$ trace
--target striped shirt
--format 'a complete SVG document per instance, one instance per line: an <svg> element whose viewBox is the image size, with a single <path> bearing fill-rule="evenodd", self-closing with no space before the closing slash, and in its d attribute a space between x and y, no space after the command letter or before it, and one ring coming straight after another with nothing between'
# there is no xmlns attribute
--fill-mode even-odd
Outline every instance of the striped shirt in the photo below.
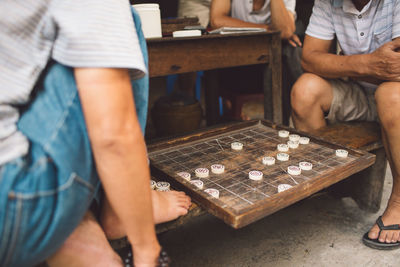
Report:
<svg viewBox="0 0 400 267"><path fill-rule="evenodd" d="M400 0L371 0L360 12L356 9L351 0L315 0L312 15L307 29L306 34L313 37L324 40L333 40L335 35L342 50L345 55L366 54L371 53L384 44L400 36ZM361 83L366 87L375 89L377 86L365 83Z"/></svg>
<svg viewBox="0 0 400 267"><path fill-rule="evenodd" d="M231 0L231 17L239 19L248 22L260 24L271 24L271 11L270 6L271 0L266 0L262 8L258 11L253 11L253 0ZM285 6L289 11L295 15L296 0L283 0Z"/></svg>
<svg viewBox="0 0 400 267"><path fill-rule="evenodd" d="M114 67L131 69L131 75L136 78L142 77L146 70L138 41L128 0L72 0L68 1L56 0L1 0L0 5L0 165L27 153L28 149L28 141L17 129L16 124L19 118L19 113L15 106L26 104L29 100L30 94L46 64L52 59L67 66L74 67Z"/></svg>

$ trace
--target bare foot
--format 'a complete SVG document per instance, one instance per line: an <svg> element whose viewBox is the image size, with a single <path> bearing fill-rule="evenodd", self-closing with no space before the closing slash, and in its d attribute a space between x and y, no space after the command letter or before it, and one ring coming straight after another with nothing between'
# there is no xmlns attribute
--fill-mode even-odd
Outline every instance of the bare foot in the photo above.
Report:
<svg viewBox="0 0 400 267"><path fill-rule="evenodd" d="M183 192L174 191L160 192L152 190L153 216L156 224L162 223L173 220L183 215L187 214L189 208L191 204L190 197ZM100 221L106 235L108 239L117 239L125 236L126 233L113 210L112 210L107 201L105 201Z"/></svg>
<svg viewBox="0 0 400 267"><path fill-rule="evenodd" d="M68 238L59 250L47 260L47 264L52 267L57 266L77 267L80 266L84 267L88 266L111 267L117 266L119 267L123 266L122 259L112 250L102 229L92 214L89 211L85 216L80 224Z"/></svg>
<svg viewBox="0 0 400 267"><path fill-rule="evenodd" d="M400 224L400 199L396 200L392 197L389 201L388 205L383 215L382 214L382 219L383 223L385 226L395 224ZM399 241L400 241L400 231L395 231L391 230L393 231L381 231L381 233L379 237L379 242L384 243L395 243ZM377 239L379 234L379 227L375 224L370 231L368 235L369 239Z"/></svg>
<svg viewBox="0 0 400 267"><path fill-rule="evenodd" d="M162 192L152 191L153 210L154 218L156 224L167 222L176 219L180 216L187 214L189 208L191 204L190 197L183 192L174 191Z"/></svg>

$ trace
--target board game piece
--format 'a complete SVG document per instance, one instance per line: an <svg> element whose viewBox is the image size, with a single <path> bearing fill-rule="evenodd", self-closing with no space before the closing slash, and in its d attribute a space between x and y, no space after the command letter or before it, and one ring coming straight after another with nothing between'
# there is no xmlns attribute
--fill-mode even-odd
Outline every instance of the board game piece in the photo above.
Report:
<svg viewBox="0 0 400 267"><path fill-rule="evenodd" d="M243 144L239 142L235 142L231 143L231 148L234 150L239 151L243 149Z"/></svg>
<svg viewBox="0 0 400 267"><path fill-rule="evenodd" d="M156 185L156 190L159 191L169 191L170 189L170 184L168 182L162 181L161 182L157 182Z"/></svg>
<svg viewBox="0 0 400 267"><path fill-rule="evenodd" d="M278 144L277 146L277 150L281 152L285 152L289 151L289 146L286 144Z"/></svg>
<svg viewBox="0 0 400 267"><path fill-rule="evenodd" d="M195 171L196 176L199 178L207 178L209 175L209 170L206 168L197 168Z"/></svg>
<svg viewBox="0 0 400 267"><path fill-rule="evenodd" d="M280 161L288 161L289 159L289 155L285 153L278 153L277 155L277 159Z"/></svg>
<svg viewBox="0 0 400 267"><path fill-rule="evenodd" d="M218 199L219 197L219 190L212 188L207 188L209 189L205 189L204 192L205 192L212 196L213 197Z"/></svg>
<svg viewBox="0 0 400 267"><path fill-rule="evenodd" d="M262 179L263 177L263 173L259 171L253 170L255 171L250 171L249 173L249 177L251 180L255 180L257 181Z"/></svg>
<svg viewBox="0 0 400 267"><path fill-rule="evenodd" d="M192 180L190 183L194 185L199 189L203 189L204 183L200 180Z"/></svg>
<svg viewBox="0 0 400 267"><path fill-rule="evenodd" d="M336 156L343 158L347 158L348 154L348 151L347 151L343 149L337 149L336 152Z"/></svg>
<svg viewBox="0 0 400 267"><path fill-rule="evenodd" d="M294 149L298 148L299 144L299 142L297 141L293 141L289 140L287 143L289 148Z"/></svg>
<svg viewBox="0 0 400 267"><path fill-rule="evenodd" d="M191 174L187 172L178 172L177 175L188 181L192 180L191 179Z"/></svg>
<svg viewBox="0 0 400 267"><path fill-rule="evenodd" d="M309 171L307 170L312 170L313 165L311 164L313 163L307 162L301 162L300 161L299 166L302 170Z"/></svg>
<svg viewBox="0 0 400 267"><path fill-rule="evenodd" d="M150 180L150 186L153 191L156 187L156 182L154 180Z"/></svg>
<svg viewBox="0 0 400 267"><path fill-rule="evenodd" d="M212 166L211 164L211 169L212 173L216 174L220 174L224 173L225 169L225 166L220 164L213 164Z"/></svg>
<svg viewBox="0 0 400 267"><path fill-rule="evenodd" d="M279 137L286 138L289 136L289 131L284 130L280 130L278 133Z"/></svg>
<svg viewBox="0 0 400 267"><path fill-rule="evenodd" d="M262 158L262 162L265 166L266 165L270 166L275 164L275 159L276 158L272 157L267 156L269 157L264 157Z"/></svg>
<svg viewBox="0 0 400 267"><path fill-rule="evenodd" d="M280 193L289 189L293 187L292 186L288 184L279 184L278 187L278 193Z"/></svg>
<svg viewBox="0 0 400 267"><path fill-rule="evenodd" d="M299 135L295 134L290 134L289 136L289 140L292 141L299 141L300 137Z"/></svg>
<svg viewBox="0 0 400 267"><path fill-rule="evenodd" d="M299 142L301 144L305 144L303 145L308 144L309 144L310 140L310 138L306 137L300 137Z"/></svg>
<svg viewBox="0 0 400 267"><path fill-rule="evenodd" d="M299 175L301 174L301 170L300 167L296 166L289 166L287 169L288 173L291 175Z"/></svg>

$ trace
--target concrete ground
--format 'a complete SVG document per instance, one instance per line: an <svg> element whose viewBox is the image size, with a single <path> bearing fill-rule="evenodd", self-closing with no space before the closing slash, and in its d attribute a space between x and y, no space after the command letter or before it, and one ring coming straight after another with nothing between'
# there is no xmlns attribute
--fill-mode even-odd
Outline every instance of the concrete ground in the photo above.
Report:
<svg viewBox="0 0 400 267"><path fill-rule="evenodd" d="M381 211L376 214L367 213L360 210L352 199L348 198L340 199L335 199L327 193L321 193L300 202L239 230L235 230L211 215L204 215L194 222L160 235L161 242L173 260L172 266L206 266L210 267L219 266L323 266L400 266L400 250L388 251L377 251L364 246L361 240L362 235L372 226L378 215L382 213L386 205L390 193L392 180L389 166L386 176L385 188Z"/></svg>

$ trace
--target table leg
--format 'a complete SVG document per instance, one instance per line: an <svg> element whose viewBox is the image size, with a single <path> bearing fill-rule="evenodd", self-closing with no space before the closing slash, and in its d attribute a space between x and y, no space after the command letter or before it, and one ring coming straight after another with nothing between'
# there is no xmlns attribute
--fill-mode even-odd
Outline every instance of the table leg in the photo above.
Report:
<svg viewBox="0 0 400 267"><path fill-rule="evenodd" d="M218 74L218 70L211 70L209 71L205 71L204 74L205 96L205 109L206 121L208 126L217 124L219 120L219 94L218 87L219 89Z"/></svg>

